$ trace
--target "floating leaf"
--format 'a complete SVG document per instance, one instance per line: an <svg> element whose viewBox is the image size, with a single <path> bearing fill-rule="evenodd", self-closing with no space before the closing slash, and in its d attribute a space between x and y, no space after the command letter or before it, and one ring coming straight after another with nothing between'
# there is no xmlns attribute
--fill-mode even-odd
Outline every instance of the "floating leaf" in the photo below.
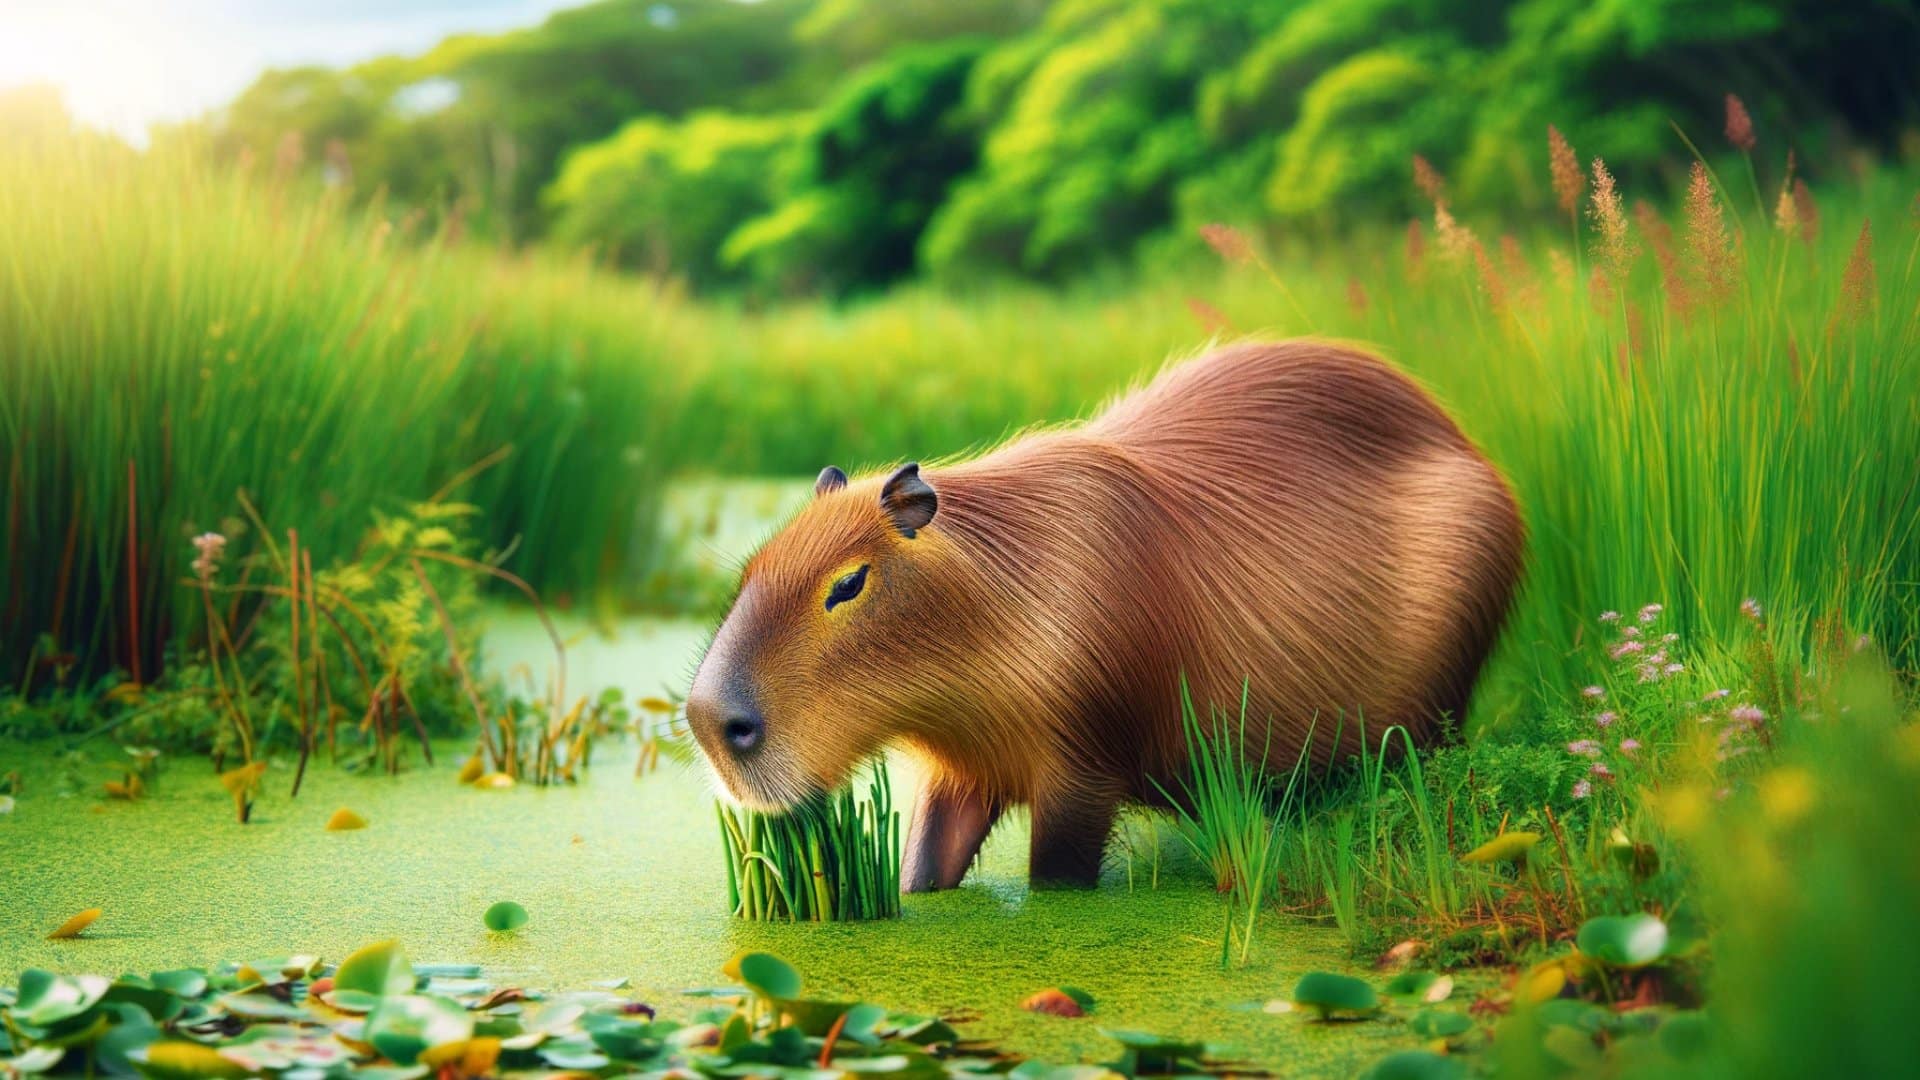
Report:
<svg viewBox="0 0 1920 1080"><path fill-rule="evenodd" d="M463 765L458 775L459 782L463 784L470 784L480 779L486 772L484 760L479 752L475 752Z"/></svg>
<svg viewBox="0 0 1920 1080"><path fill-rule="evenodd" d="M1447 1039L1466 1033L1472 1029L1473 1023L1469 1017L1458 1013L1441 1010L1424 1010L1411 1018L1408 1026L1415 1034L1428 1039Z"/></svg>
<svg viewBox="0 0 1920 1080"><path fill-rule="evenodd" d="M1321 972L1314 972L1303 976L1295 988L1293 999L1296 1006L1314 1009L1324 1021L1337 1014L1349 1016L1369 1015L1378 1010L1380 1004L1378 996L1372 987L1362 980L1348 976Z"/></svg>
<svg viewBox="0 0 1920 1080"><path fill-rule="evenodd" d="M352 953L341 963L334 976L335 997L345 990L379 997L410 992L414 985L414 975L398 942L390 940L371 944Z"/></svg>
<svg viewBox="0 0 1920 1080"><path fill-rule="evenodd" d="M1566 986L1568 979L1565 965L1560 960L1550 960L1537 965L1521 976L1516 982L1513 993L1515 1001L1524 1004L1540 1003L1556 998Z"/></svg>
<svg viewBox="0 0 1920 1080"><path fill-rule="evenodd" d="M1461 857L1463 863L1492 863L1522 860L1527 853L1542 838L1540 833L1515 831L1501 834Z"/></svg>
<svg viewBox="0 0 1920 1080"><path fill-rule="evenodd" d="M412 1065L429 1049L470 1040L473 1034L473 1019L467 1011L449 1000L431 995L395 994L384 998L365 1022L364 1037L379 1053L398 1065Z"/></svg>
<svg viewBox="0 0 1920 1080"><path fill-rule="evenodd" d="M62 1047L38 1046L24 1051L18 1056L11 1059L0 1059L0 1075L32 1075L47 1072L59 1063L66 1053Z"/></svg>
<svg viewBox="0 0 1920 1080"><path fill-rule="evenodd" d="M110 980L97 975L56 975L40 969L30 969L21 975L16 998L11 1013L13 1019L37 1027L45 1027L80 1015L97 1003L111 986Z"/></svg>
<svg viewBox="0 0 1920 1080"><path fill-rule="evenodd" d="M474 782L474 786L481 789L502 790L512 788L515 782L513 777L501 772L492 772L477 778Z"/></svg>
<svg viewBox="0 0 1920 1080"><path fill-rule="evenodd" d="M489 906L483 914L483 922L489 931L504 933L516 930L528 922L528 913L522 905L511 901L500 901Z"/></svg>
<svg viewBox="0 0 1920 1080"><path fill-rule="evenodd" d="M198 1043L181 1040L167 1040L153 1043L127 1055L145 1074L155 1080L237 1080L248 1075L248 1069L211 1048Z"/></svg>
<svg viewBox="0 0 1920 1080"><path fill-rule="evenodd" d="M204 973L194 969L180 969L153 973L151 983L156 987L178 997L188 999L196 998L205 993L208 987L208 982Z"/></svg>
<svg viewBox="0 0 1920 1080"><path fill-rule="evenodd" d="M1030 1012L1069 1018L1077 1018L1086 1016L1087 1009L1081 1002L1061 988L1047 988L1032 994L1021 1003L1022 1008Z"/></svg>
<svg viewBox="0 0 1920 1080"><path fill-rule="evenodd" d="M723 972L738 980L759 996L771 1000L790 1000L799 997L803 985L801 977L796 969L780 958L766 952L748 952L736 956L723 967Z"/></svg>
<svg viewBox="0 0 1920 1080"><path fill-rule="evenodd" d="M1657 917L1644 913L1625 916L1602 916L1589 919L1579 930L1576 943L1582 953L1609 966L1631 968L1645 966L1663 958L1669 938L1667 925Z"/></svg>
<svg viewBox="0 0 1920 1080"><path fill-rule="evenodd" d="M1466 1067L1456 1059L1425 1050L1406 1050L1389 1055L1378 1062L1363 1075L1368 1080L1456 1080L1466 1075Z"/></svg>
<svg viewBox="0 0 1920 1080"><path fill-rule="evenodd" d="M1401 1000L1414 1000L1430 1003L1439 1003L1451 995L1454 984L1452 977L1425 971L1404 973L1389 981L1383 989L1387 996Z"/></svg>
<svg viewBox="0 0 1920 1080"><path fill-rule="evenodd" d="M672 702L658 696L651 696L640 699L638 703L640 708L647 711L662 714L671 714L676 712L677 708Z"/></svg>
<svg viewBox="0 0 1920 1080"><path fill-rule="evenodd" d="M73 916L47 935L47 940L63 940L76 938L103 914L103 908L88 908Z"/></svg>
<svg viewBox="0 0 1920 1080"><path fill-rule="evenodd" d="M343 831L363 829L369 824L364 817L350 809L342 807L336 810L329 818L325 827L327 831Z"/></svg>

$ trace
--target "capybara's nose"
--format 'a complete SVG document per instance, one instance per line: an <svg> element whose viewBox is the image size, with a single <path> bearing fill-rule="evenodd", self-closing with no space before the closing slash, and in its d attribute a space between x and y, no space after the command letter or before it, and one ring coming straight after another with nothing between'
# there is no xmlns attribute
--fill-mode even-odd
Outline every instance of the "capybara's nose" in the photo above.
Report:
<svg viewBox="0 0 1920 1080"><path fill-rule="evenodd" d="M756 709L736 705L728 710L722 723L722 734L726 742L737 753L745 753L754 749L761 743L764 735L764 721Z"/></svg>

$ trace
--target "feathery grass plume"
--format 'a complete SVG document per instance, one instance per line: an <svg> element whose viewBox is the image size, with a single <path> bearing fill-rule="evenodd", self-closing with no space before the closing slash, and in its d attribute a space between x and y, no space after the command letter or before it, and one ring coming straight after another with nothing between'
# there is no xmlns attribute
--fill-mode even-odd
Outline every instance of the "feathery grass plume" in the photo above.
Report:
<svg viewBox="0 0 1920 1080"><path fill-rule="evenodd" d="M1444 206L1446 200L1444 179L1425 157L1416 153L1412 160L1414 182L1427 198L1437 206Z"/></svg>
<svg viewBox="0 0 1920 1080"><path fill-rule="evenodd" d="M1220 310L1203 300L1195 297L1189 297L1184 301L1188 309L1209 335L1220 335L1232 332L1230 322Z"/></svg>
<svg viewBox="0 0 1920 1080"><path fill-rule="evenodd" d="M1556 247L1548 250L1549 265L1556 282L1562 292L1569 291L1574 285L1576 272L1572 259L1563 251Z"/></svg>
<svg viewBox="0 0 1920 1080"><path fill-rule="evenodd" d="M1469 244L1477 276L1490 305L1497 310L1505 307L1508 299L1508 288L1507 283L1496 267L1485 246L1480 240L1468 233Z"/></svg>
<svg viewBox="0 0 1920 1080"><path fill-rule="evenodd" d="M1444 204L1437 204L1435 210L1435 231L1442 257L1451 262L1460 263L1469 258L1478 242L1471 229L1457 222Z"/></svg>
<svg viewBox="0 0 1920 1080"><path fill-rule="evenodd" d="M1539 292L1533 271L1522 250L1516 237L1511 233L1503 233L1500 239L1500 269L1512 292L1514 301L1518 306L1533 307L1539 299Z"/></svg>
<svg viewBox="0 0 1920 1080"><path fill-rule="evenodd" d="M1654 208L1644 200L1636 199L1633 205L1634 221L1646 236L1655 256L1670 311L1683 317L1690 311L1694 299L1674 248L1671 229Z"/></svg>
<svg viewBox="0 0 1920 1080"><path fill-rule="evenodd" d="M1704 164L1695 160L1692 168L1685 208L1688 253L1692 272L1703 296L1709 302L1722 302L1732 295L1735 282L1735 254L1733 240Z"/></svg>
<svg viewBox="0 0 1920 1080"><path fill-rule="evenodd" d="M1405 243L1405 256L1408 264L1410 276L1417 279L1423 272L1426 249L1425 232L1421 220L1413 217L1408 224Z"/></svg>
<svg viewBox="0 0 1920 1080"><path fill-rule="evenodd" d="M1819 229L1819 210L1810 190L1803 178L1795 178L1792 187L1795 218L1802 239L1810 246L1816 241Z"/></svg>
<svg viewBox="0 0 1920 1080"><path fill-rule="evenodd" d="M1871 221L1867 219L1863 222L1843 277L1841 293L1834 315L1834 321L1856 321L1868 314L1874 305L1877 291L1877 275L1872 253Z"/></svg>
<svg viewBox="0 0 1920 1080"><path fill-rule="evenodd" d="M1589 273L1587 286L1591 304L1595 313L1604 316L1610 316L1616 313L1615 308L1617 296L1610 277L1602 266L1595 265Z"/></svg>
<svg viewBox="0 0 1920 1080"><path fill-rule="evenodd" d="M1347 300L1349 307L1355 315L1364 317L1368 308L1369 302L1368 295L1359 277L1349 276L1347 284Z"/></svg>
<svg viewBox="0 0 1920 1080"><path fill-rule="evenodd" d="M1230 266L1242 266L1252 261L1254 255L1251 243L1243 233L1231 226L1217 223L1212 223L1200 226L1199 233L1203 240Z"/></svg>
<svg viewBox="0 0 1920 1080"><path fill-rule="evenodd" d="M1597 230L1593 253L1598 265L1615 281L1624 285L1636 252L1614 179L1602 160L1596 156L1592 164L1593 185L1590 214Z"/></svg>
<svg viewBox="0 0 1920 1080"><path fill-rule="evenodd" d="M1580 200L1585 192L1586 179L1575 151L1554 125L1549 124L1548 131L1552 185L1560 209L1571 217L1576 217Z"/></svg>
<svg viewBox="0 0 1920 1080"><path fill-rule="evenodd" d="M1790 239L1799 236L1800 227L1797 206L1793 198L1791 182L1783 183L1774 211L1774 224L1777 230Z"/></svg>
<svg viewBox="0 0 1920 1080"><path fill-rule="evenodd" d="M1750 153L1758 144L1751 118L1742 100L1736 94L1728 93L1725 97L1725 135L1731 145L1743 153Z"/></svg>

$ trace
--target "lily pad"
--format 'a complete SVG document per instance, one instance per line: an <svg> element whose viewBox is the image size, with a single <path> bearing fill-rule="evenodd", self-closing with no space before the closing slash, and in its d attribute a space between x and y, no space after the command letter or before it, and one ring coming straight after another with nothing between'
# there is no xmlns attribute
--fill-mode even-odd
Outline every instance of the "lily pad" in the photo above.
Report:
<svg viewBox="0 0 1920 1080"><path fill-rule="evenodd" d="M415 1064L424 1052L432 1048L465 1041L473 1036L473 1020L466 1010L446 999L430 995L396 994L385 997L365 1021L364 1037L378 1052L396 1064L406 1066Z"/></svg>
<svg viewBox="0 0 1920 1080"><path fill-rule="evenodd" d="M414 984L414 975L398 942L389 940L365 946L351 954L341 963L333 978L335 996L344 991L351 991L379 997L410 992Z"/></svg>
<svg viewBox="0 0 1920 1080"><path fill-rule="evenodd" d="M1424 1050L1406 1050L1384 1057L1365 1073L1366 1080L1456 1080L1466 1075L1466 1067L1454 1058Z"/></svg>
<svg viewBox="0 0 1920 1080"><path fill-rule="evenodd" d="M98 975L56 975L40 969L30 969L22 974L19 981L18 997L11 1012L13 1019L37 1027L45 1027L79 1016L95 1005L105 994L111 985L110 980Z"/></svg>
<svg viewBox="0 0 1920 1080"><path fill-rule="evenodd" d="M803 987L802 979L797 970L780 958L766 952L748 952L735 957L723 970L761 997L770 1000L790 1000L798 997Z"/></svg>
<svg viewBox="0 0 1920 1080"><path fill-rule="evenodd" d="M1531 848L1543 838L1538 832L1514 831L1499 835L1460 857L1463 863L1492 863L1522 860Z"/></svg>
<svg viewBox="0 0 1920 1080"><path fill-rule="evenodd" d="M1322 972L1314 972L1303 976L1295 987L1293 999L1296 1006L1313 1009L1323 1021L1338 1016L1357 1017L1371 1015L1381 1007L1379 997L1371 986L1359 979L1348 976Z"/></svg>
<svg viewBox="0 0 1920 1080"><path fill-rule="evenodd" d="M103 909L95 907L84 910L67 920L59 927L47 935L48 940L65 940L77 937L103 914Z"/></svg>
<svg viewBox="0 0 1920 1080"><path fill-rule="evenodd" d="M1436 1003L1446 1000L1451 994L1454 986L1453 977L1426 971L1409 971L1397 976L1386 984L1383 990L1386 995L1397 1000Z"/></svg>
<svg viewBox="0 0 1920 1080"><path fill-rule="evenodd" d="M1662 920L1645 912L1624 916L1602 916L1589 919L1579 930L1576 943L1582 953L1609 966L1625 968L1642 967L1660 960L1665 954L1669 939L1667 926Z"/></svg>
<svg viewBox="0 0 1920 1080"><path fill-rule="evenodd" d="M499 901L490 906L483 915L483 922L489 931L500 932L513 932L528 923L528 913L522 905L512 901Z"/></svg>
<svg viewBox="0 0 1920 1080"><path fill-rule="evenodd" d="M1443 1010L1424 1010L1410 1019L1408 1026L1415 1034L1427 1039L1448 1039L1464 1034L1473 1028L1473 1022L1467 1015Z"/></svg>

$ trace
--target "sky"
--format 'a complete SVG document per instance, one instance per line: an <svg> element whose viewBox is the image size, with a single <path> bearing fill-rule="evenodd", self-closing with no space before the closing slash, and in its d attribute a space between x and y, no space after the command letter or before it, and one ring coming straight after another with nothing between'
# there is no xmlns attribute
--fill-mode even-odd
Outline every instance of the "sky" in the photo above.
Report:
<svg viewBox="0 0 1920 1080"><path fill-rule="evenodd" d="M0 88L35 83L57 86L78 118L142 142L149 123L196 116L231 99L266 68L318 63L339 65L383 54L422 52L453 32L499 30L534 24L553 11L584 0L0 0Z"/></svg>

